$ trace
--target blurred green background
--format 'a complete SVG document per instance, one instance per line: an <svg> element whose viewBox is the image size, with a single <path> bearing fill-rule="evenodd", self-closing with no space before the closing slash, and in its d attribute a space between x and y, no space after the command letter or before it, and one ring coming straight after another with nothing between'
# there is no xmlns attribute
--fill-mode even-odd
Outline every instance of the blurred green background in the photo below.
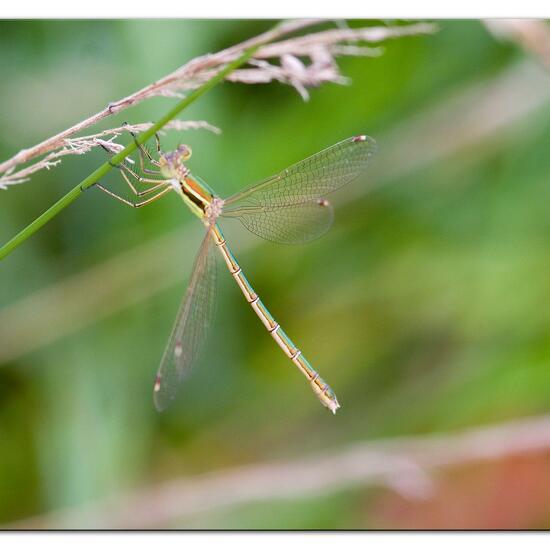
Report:
<svg viewBox="0 0 550 550"><path fill-rule="evenodd" d="M184 113L187 119L208 121L224 130L219 137L203 130L167 134L163 141L166 150L182 141L193 147L192 170L224 196L351 135L366 133L377 139L380 151L368 175L332 197L337 212L334 227L324 238L302 247L280 246L252 237L236 222L223 226L247 275L276 318L336 392L343 407L334 417L320 406L308 386L269 337L227 273L220 268L217 314L207 351L169 410L159 415L152 404L152 383L200 241L201 227L174 196L138 211L126 208L93 188L1 263L0 292L0 524L7 525L58 510L68 511L180 478L193 478L250 464L292 461L345 449L358 442L452 431L548 413L550 406L550 246L550 81L541 62L515 43L498 39L480 21L440 21L437 34L386 41L380 58L340 58L341 71L352 80L351 86L325 85L312 91L306 104L290 86L223 83ZM271 21L13 21L0 23L0 90L0 160L71 125L175 69L192 57L227 47L271 27ZM550 453L440 470L434 474L435 492L420 501L378 484L358 485L284 498L268 493L257 501L196 511L152 527L213 528L277 528L550 527ZM0 192L0 240L4 243L105 160L101 151L65 159L58 168L38 173L31 181ZM174 101L157 97L106 121L100 128L158 119ZM45 526L101 527L105 524L58 518ZM350 21L351 27L390 23ZM116 188L119 176L112 173L105 182ZM521 515L508 508L521 499Z"/></svg>

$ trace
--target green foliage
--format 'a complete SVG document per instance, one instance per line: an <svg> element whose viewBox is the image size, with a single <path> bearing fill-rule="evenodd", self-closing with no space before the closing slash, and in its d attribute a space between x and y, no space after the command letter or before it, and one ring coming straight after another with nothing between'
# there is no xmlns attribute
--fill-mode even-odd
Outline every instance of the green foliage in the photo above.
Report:
<svg viewBox="0 0 550 550"><path fill-rule="evenodd" d="M288 333L335 390L343 407L334 418L322 408L270 339L225 272L220 271L218 314L208 350L172 408L160 416L153 408L151 390L157 365L186 283L185 278L115 314L91 320L86 326L2 366L0 373L0 523L117 494L162 480L251 463L302 456L376 438L461 428L549 411L550 401L548 310L544 304L550 293L549 167L550 111L548 105L498 139L486 140L388 181L367 193L348 188L335 197L336 223L330 234L306 247L285 247L264 243L240 255L244 229L228 224L227 234L252 283ZM387 135L399 139L399 125L419 116L455 92L488 80L524 60L526 54L493 38L478 21L444 21L438 34L390 41L382 57L342 59L342 71L354 81L350 86L327 85L314 91L306 104L290 86L223 84L187 111L188 118L205 119L223 129L221 137L197 131L166 136L166 149L184 139L195 151L190 166L223 197L349 135L371 134L384 150ZM0 24L0 56L4 84L0 89L0 160L98 110L108 102L156 79L195 55L220 48L266 28L265 22L213 21L145 21L13 22ZM176 228L187 234L197 224L177 200L169 198L137 212L90 190L2 263L0 306L6 306ZM377 527L370 513L376 506L376 495L361 489L290 503L270 502L199 516L182 526L277 528ZM0 232L2 243L105 160L99 151L82 157L66 158L62 165L2 194ZM116 122L158 120L173 100L155 99L123 113ZM171 253L189 268L199 243L179 247ZM388 167L405 159L381 156L370 177L382 179ZM456 120L446 120L451 140ZM66 308L64 301L46 307ZM353 186L370 185L369 177ZM117 185L114 172L106 182Z"/></svg>

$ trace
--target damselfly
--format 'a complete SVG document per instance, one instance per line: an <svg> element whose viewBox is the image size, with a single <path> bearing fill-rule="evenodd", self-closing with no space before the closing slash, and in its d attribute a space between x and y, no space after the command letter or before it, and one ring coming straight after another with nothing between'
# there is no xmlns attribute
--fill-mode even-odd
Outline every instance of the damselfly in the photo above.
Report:
<svg viewBox="0 0 550 550"><path fill-rule="evenodd" d="M190 147L181 144L174 152L163 153L156 135L158 159L154 159L146 147L139 145L141 172L155 177L141 177L126 161L117 166L132 192L139 197L148 197L138 202L130 201L97 184L100 189L129 206L141 207L154 201L171 191L175 191L206 227L206 233L195 261L190 281L159 368L154 385L154 399L157 409L164 410L174 398L179 384L195 361L204 342L213 311L215 292L215 264L214 249L218 250L246 299L279 346L305 376L323 405L334 413L340 406L332 389L318 374L272 316L244 275L218 224L219 218L238 218L247 229L265 239L281 243L303 243L319 237L329 229L333 219L333 210L325 196L353 180L362 173L376 149L376 142L368 136L360 135L342 141L224 200L217 196L204 181L192 174L185 164L191 155ZM131 183L130 176L150 187L141 192ZM154 165L155 171L144 167L147 161Z"/></svg>

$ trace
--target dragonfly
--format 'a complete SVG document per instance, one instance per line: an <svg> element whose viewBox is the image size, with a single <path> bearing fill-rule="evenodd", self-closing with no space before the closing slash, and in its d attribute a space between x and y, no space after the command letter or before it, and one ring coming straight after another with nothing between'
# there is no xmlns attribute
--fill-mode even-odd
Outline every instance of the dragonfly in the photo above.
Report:
<svg viewBox="0 0 550 550"><path fill-rule="evenodd" d="M191 147L181 144L172 152L162 152L158 133L155 140L158 158L154 158L148 149L137 141L134 133L130 131L139 150L141 175L126 160L116 166L136 198L133 202L96 182L98 188L126 205L137 208L147 205L171 192L177 193L187 206L204 224L206 231L194 263L189 283L161 361L154 384L154 402L157 409L162 412L174 400L179 386L197 359L204 344L213 315L216 289L216 251L222 256L225 264L246 299L269 333L286 355L305 377L322 404L335 414L340 405L334 391L321 377L271 314L245 276L220 227L219 220L226 218L238 219L251 232L267 240L285 244L305 243L323 235L332 225L333 209L326 195L357 179L364 171L376 149L376 141L367 135L358 135L339 142L226 199L222 199L200 178L192 173L186 164L191 155ZM146 185L146 190L139 190L132 179Z"/></svg>

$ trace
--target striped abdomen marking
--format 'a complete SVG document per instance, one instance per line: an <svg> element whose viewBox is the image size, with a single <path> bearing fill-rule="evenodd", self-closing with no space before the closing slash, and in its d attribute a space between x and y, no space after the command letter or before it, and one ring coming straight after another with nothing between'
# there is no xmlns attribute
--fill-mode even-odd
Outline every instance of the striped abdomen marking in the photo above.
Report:
<svg viewBox="0 0 550 550"><path fill-rule="evenodd" d="M287 335L269 312L244 275L236 259L231 252L219 227L215 225L210 228L212 236L230 272L236 281L246 299L271 335L284 352L307 378L322 404L335 413L339 406L336 396L330 387L318 374Z"/></svg>

